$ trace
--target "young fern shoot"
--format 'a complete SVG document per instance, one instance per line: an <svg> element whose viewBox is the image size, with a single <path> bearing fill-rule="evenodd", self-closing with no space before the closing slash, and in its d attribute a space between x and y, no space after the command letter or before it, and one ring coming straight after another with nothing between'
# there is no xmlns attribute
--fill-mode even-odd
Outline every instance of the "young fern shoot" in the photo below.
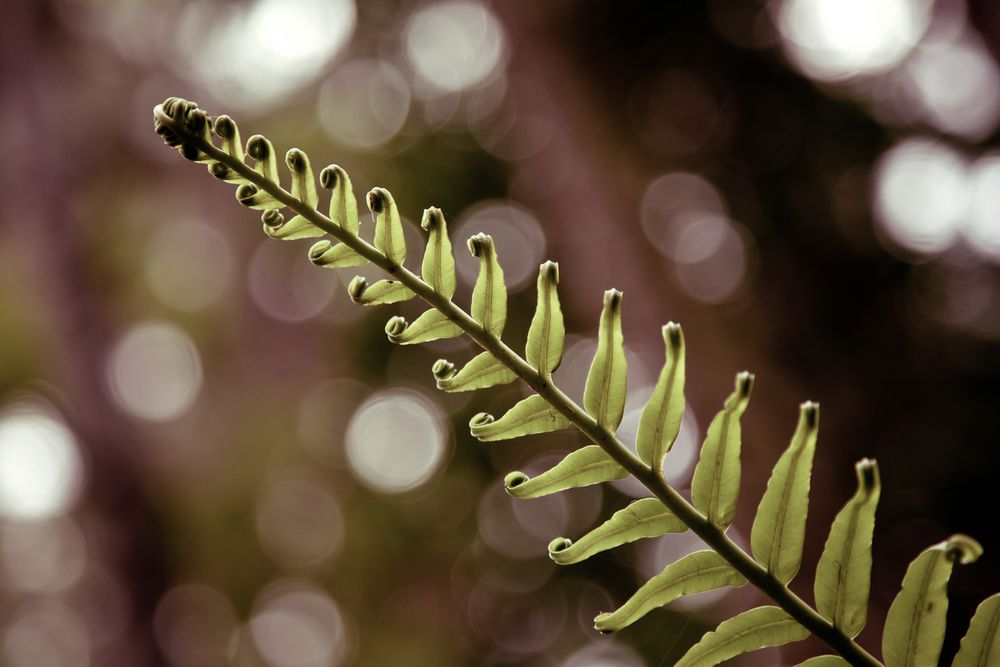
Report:
<svg viewBox="0 0 1000 667"><path fill-rule="evenodd" d="M577 540L557 536L548 546L552 561L566 566L629 542L692 530L708 547L681 558L647 581L619 608L594 619L601 632L619 631L653 610L688 594L751 583L775 603L745 611L705 634L676 664L688 666L713 666L739 654L798 641L814 634L835 653L802 662L813 667L884 664L854 641L866 622L870 587L872 534L881 485L877 463L867 459L856 464L858 490L835 518L817 568L814 608L787 588L801 566L811 474L819 427L819 405L803 403L792 441L775 466L753 522L749 554L725 534L735 517L740 483L741 417L747 408L755 378L747 372L736 375L735 388L709 426L692 481L691 503L666 482L662 466L678 434L684 409L685 341L679 324L664 326L665 362L651 397L641 414L634 452L614 435L624 411L627 373L621 322L623 295L615 289L605 293L597 347L580 407L551 381L563 353L565 329L558 296L559 266L549 261L539 267L536 307L522 358L501 339L507 317L507 294L501 265L491 238L483 233L469 238L468 249L480 264L469 313L454 304L455 266L445 218L436 207L425 210L421 226L428 235L419 277L403 265L407 250L396 203L387 189L373 188L365 199L374 220L373 242L361 238L357 204L347 172L333 164L320 171L319 185L331 192L328 214L321 213L312 167L306 153L294 148L286 154L291 191L281 186L274 147L266 138L254 134L243 149L236 124L227 116L210 117L194 103L170 97L154 109L155 131L187 159L205 164L212 176L236 186L236 200L261 214L265 234L278 240L319 239L308 251L309 260L320 267L339 268L375 264L390 276L369 285L363 277L354 278L347 289L352 300L364 306L390 304L419 297L430 307L411 323L398 316L388 319L385 330L392 343L412 344L467 335L484 350L460 368L441 358L431 368L438 388L450 392L480 389L521 380L535 392L498 417L479 412L469 423L472 437L489 442L575 427L592 443L569 453L551 469L532 477L516 470L505 477L506 490L516 498L533 498L634 475L651 495L635 501ZM955 563L973 562L982 550L972 538L956 535L922 552L911 564L887 616L881 651L886 667L922 667L938 664L945 628L946 586ZM1000 664L1000 593L981 603L952 666Z"/></svg>

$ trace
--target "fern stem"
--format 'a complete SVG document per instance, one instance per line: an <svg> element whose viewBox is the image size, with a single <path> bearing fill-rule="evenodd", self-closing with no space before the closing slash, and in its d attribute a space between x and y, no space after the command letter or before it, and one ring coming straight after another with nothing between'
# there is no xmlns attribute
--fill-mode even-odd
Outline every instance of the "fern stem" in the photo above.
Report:
<svg viewBox="0 0 1000 667"><path fill-rule="evenodd" d="M663 477L644 463L610 431L603 427L562 391L501 340L489 332L462 309L404 266L392 262L371 244L342 228L313 207L295 197L275 182L259 174L248 166L164 114L159 119L185 138L185 143L195 146L213 159L222 163L317 227L328 233L394 277L428 304L448 317L482 348L496 357L503 364L639 481L672 512L751 583L768 596L789 615L852 665L868 667L883 667L879 661L773 576L667 483Z"/></svg>

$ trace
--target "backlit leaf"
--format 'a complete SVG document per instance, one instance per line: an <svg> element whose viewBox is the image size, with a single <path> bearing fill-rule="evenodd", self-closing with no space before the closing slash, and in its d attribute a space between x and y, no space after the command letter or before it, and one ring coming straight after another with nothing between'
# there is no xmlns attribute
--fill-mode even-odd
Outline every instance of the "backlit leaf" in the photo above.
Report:
<svg viewBox="0 0 1000 667"><path fill-rule="evenodd" d="M880 495L881 486L877 464L872 460L864 459L856 465L858 490L835 518L817 567L814 589L817 610L850 638L858 636L866 622L869 597L872 561L872 541L876 509Z"/></svg>
<svg viewBox="0 0 1000 667"><path fill-rule="evenodd" d="M273 146L270 141L263 136L258 134L250 137L247 142L246 153L255 160L254 170L266 179L276 184L280 183L279 182L277 159Z"/></svg>
<svg viewBox="0 0 1000 667"><path fill-rule="evenodd" d="M568 489L591 485L627 477L629 473L597 445L589 445L570 453L552 468L532 478L519 471L512 472L506 476L504 481L507 492L516 498L535 498L559 492Z"/></svg>
<svg viewBox="0 0 1000 667"><path fill-rule="evenodd" d="M398 344L416 344L441 339L457 337L463 333L461 328L440 311L432 309L421 314L413 323L409 323L401 316L394 317L389 320L385 328L388 337L391 342Z"/></svg>
<svg viewBox="0 0 1000 667"><path fill-rule="evenodd" d="M437 292L446 298L451 300L456 288L455 263L451 244L448 234L446 222L440 209L434 208L429 208L424 211L421 227L428 232L428 239L422 261L421 276Z"/></svg>
<svg viewBox="0 0 1000 667"><path fill-rule="evenodd" d="M389 304L407 300L416 296L411 290L401 283L391 280L380 280L371 285L367 285L367 279L357 275L348 285L348 292L351 299L356 303L367 306Z"/></svg>
<svg viewBox="0 0 1000 667"><path fill-rule="evenodd" d="M666 348L666 360L652 394L641 414L636 437L636 447L639 457L655 470L660 470L663 464L663 459L673 446L679 432L685 406L684 390L685 374L685 347L683 333L680 326L675 323L669 323L661 329Z"/></svg>
<svg viewBox="0 0 1000 667"><path fill-rule="evenodd" d="M743 586L747 580L718 554L709 550L701 550L687 555L669 565L659 574L653 577L640 587L633 596L614 612L599 614L595 619L595 628L602 632L614 632L634 623L652 610L674 601L683 596L730 586Z"/></svg>
<svg viewBox="0 0 1000 667"><path fill-rule="evenodd" d="M334 243L326 239L316 242L310 249L308 255L311 262L316 265L327 268L343 268L367 264L368 260L358 254L343 243Z"/></svg>
<svg viewBox="0 0 1000 667"><path fill-rule="evenodd" d="M762 606L742 613L721 623L715 631L709 632L678 661L675 667L711 667L738 655L765 648L779 646L807 638L810 633L782 609L772 606Z"/></svg>
<svg viewBox="0 0 1000 667"><path fill-rule="evenodd" d="M734 392L726 399L723 409L714 418L708 428L692 480L691 488L693 505L707 517L711 524L723 530L729 527L733 522L738 499L741 475L740 451L741 447L741 417L748 405L754 378L752 374L744 372L737 375Z"/></svg>
<svg viewBox="0 0 1000 667"><path fill-rule="evenodd" d="M468 247L471 254L480 260L479 273L473 291L471 313L476 322L482 325L485 330L499 338L502 334L507 314L507 292L502 269L498 261L492 238L484 234L478 234L468 239Z"/></svg>
<svg viewBox="0 0 1000 667"><path fill-rule="evenodd" d="M575 563L585 560L593 555L636 540L687 531L687 526L656 498L644 498L633 502L623 509L616 512L604 523L575 541L562 537L554 539L549 545L549 556L555 562L562 565Z"/></svg>
<svg viewBox="0 0 1000 667"><path fill-rule="evenodd" d="M1000 665L1000 637L998 637L998 627L1000 627L1000 594L995 594L985 600L977 607L966 634L963 638L958 652L951 667L985 667L991 665Z"/></svg>
<svg viewBox="0 0 1000 667"><path fill-rule="evenodd" d="M291 192L293 196L312 208L316 208L318 204L318 197L314 175L308 156L301 149L293 148L286 153L286 163L292 175Z"/></svg>
<svg viewBox="0 0 1000 667"><path fill-rule="evenodd" d="M451 392L470 391L513 382L517 377L514 373L500 362L495 356L488 352L482 352L467 363L462 369L445 376L437 376L437 387L444 391Z"/></svg>
<svg viewBox="0 0 1000 667"><path fill-rule="evenodd" d="M565 329L557 289L559 278L558 263L547 261L540 266L537 282L537 296L536 309L529 328L525 350L528 363L544 376L551 374L560 364L564 347Z"/></svg>
<svg viewBox="0 0 1000 667"><path fill-rule="evenodd" d="M887 667L919 667L937 665L945 632L948 601L946 588L955 562L970 563L978 559L983 550L976 541L964 535L954 535L947 540L924 550L908 567L903 579L901 590L894 599L887 614L882 641L883 656Z"/></svg>
<svg viewBox="0 0 1000 667"><path fill-rule="evenodd" d="M819 422L819 405L807 401L800 408L800 417L789 447L782 455L773 470L753 523L751 535L751 546L754 558L782 583L787 583L795 576L801 564L808 505L811 473Z"/></svg>
<svg viewBox="0 0 1000 667"><path fill-rule="evenodd" d="M473 436L482 441L496 441L560 430L569 425L569 421L548 404L541 396L535 394L517 403L506 413L495 421L492 416L485 413L478 413L470 422L470 429Z"/></svg>
<svg viewBox="0 0 1000 667"><path fill-rule="evenodd" d="M325 188L331 190L331 196L329 210L329 216L332 221L353 235L357 235L359 231L359 218L357 202L349 176L344 169L337 165L329 165L323 169L320 175L320 184Z"/></svg>
<svg viewBox="0 0 1000 667"><path fill-rule="evenodd" d="M387 189L377 187L368 192L367 199L368 206L375 220L375 230L374 245L381 252L394 264L402 266L406 255L406 246L401 222L397 207L391 194Z"/></svg>
<svg viewBox="0 0 1000 667"><path fill-rule="evenodd" d="M297 240L311 238L315 238L326 235L325 231L317 227L300 215L296 215L288 221L283 222L277 226L272 226L264 222L263 227L264 231L270 238L284 240Z"/></svg>
<svg viewBox="0 0 1000 667"><path fill-rule="evenodd" d="M627 370L621 324L621 310L622 292L612 289L605 292L603 309L599 327L598 346L588 374L584 395L584 404L587 411L600 425L612 433L616 431L622 420L626 396Z"/></svg>

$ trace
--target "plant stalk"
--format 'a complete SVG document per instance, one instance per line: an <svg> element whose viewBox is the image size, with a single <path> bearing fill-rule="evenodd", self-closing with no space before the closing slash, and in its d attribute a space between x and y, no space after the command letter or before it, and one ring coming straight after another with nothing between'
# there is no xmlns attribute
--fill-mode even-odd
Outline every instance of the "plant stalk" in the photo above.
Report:
<svg viewBox="0 0 1000 667"><path fill-rule="evenodd" d="M162 115L161 120L169 123L193 145L228 167L319 228L325 231L397 279L428 304L446 315L483 349L493 355L640 482L672 512L751 583L762 591L789 615L852 665L860 667L884 667L879 661L774 577L668 484L663 477L644 463L612 433L602 427L576 403L501 340L487 331L466 312L405 267L392 262L370 243L347 232L331 219L220 149L189 132L182 124Z"/></svg>

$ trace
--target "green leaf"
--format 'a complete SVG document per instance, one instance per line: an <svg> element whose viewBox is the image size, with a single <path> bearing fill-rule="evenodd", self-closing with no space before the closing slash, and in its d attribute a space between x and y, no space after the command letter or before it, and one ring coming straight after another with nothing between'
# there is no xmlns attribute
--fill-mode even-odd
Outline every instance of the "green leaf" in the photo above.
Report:
<svg viewBox="0 0 1000 667"><path fill-rule="evenodd" d="M726 400L722 411L717 414L709 426L693 476L691 488L693 505L707 517L710 523L721 530L727 529L734 520L740 486L741 470L740 456L741 442L741 418L748 405L754 378L751 373L743 372L736 376L735 390Z"/></svg>
<svg viewBox="0 0 1000 667"><path fill-rule="evenodd" d="M796 574L801 564L809 497L811 471L819 422L819 405L811 402L801 404L799 421L789 447L782 455L772 472L752 526L751 537L752 552L757 561L782 583L788 583Z"/></svg>
<svg viewBox="0 0 1000 667"><path fill-rule="evenodd" d="M391 280L380 280L369 286L366 279L361 276L355 276L348 285L348 293L353 302L366 306L389 304L407 300L416 296L411 290L401 283Z"/></svg>
<svg viewBox="0 0 1000 667"><path fill-rule="evenodd" d="M947 540L924 550L908 567L902 582L902 587L889 608L883 633L882 646L886 667L923 667L929 665L937 665L945 632L948 601L946 588L956 561L965 564L973 562L982 554L982 547L974 540L964 535L954 535Z"/></svg>
<svg viewBox="0 0 1000 667"><path fill-rule="evenodd" d="M598 347L589 371L584 393L584 404L587 411L601 426L614 434L622 419L626 396L627 370L621 325L621 307L622 293L612 288L604 293L604 306L599 327Z"/></svg>
<svg viewBox="0 0 1000 667"><path fill-rule="evenodd" d="M300 215L295 215L293 218L278 225L274 226L265 221L263 225L264 231L270 238L284 240L297 240L311 238L315 238L326 235L325 231L317 227Z"/></svg>
<svg viewBox="0 0 1000 667"><path fill-rule="evenodd" d="M1000 643L997 636L1000 625L1000 592L986 599L977 607L966 634L963 638L958 652L951 667L986 667L990 665L1000 665Z"/></svg>
<svg viewBox="0 0 1000 667"><path fill-rule="evenodd" d="M282 209L285 206L266 192L258 189L255 185L249 184L243 184L236 189L235 194L237 201L244 206L256 210Z"/></svg>
<svg viewBox="0 0 1000 667"><path fill-rule="evenodd" d="M334 243L327 239L315 243L310 249L308 255L311 262L318 266L328 268L343 268L367 264L368 260L351 249L343 243Z"/></svg>
<svg viewBox="0 0 1000 667"><path fill-rule="evenodd" d="M311 208L315 209L318 205L318 196L313 171L308 156L301 149L293 148L286 153L286 163L291 173L292 179L291 194Z"/></svg>
<svg viewBox="0 0 1000 667"><path fill-rule="evenodd" d="M668 566L659 574L653 577L640 587L633 596L614 612L599 614L595 619L595 628L602 632L614 632L634 623L652 610L674 601L683 596L730 586L743 586L747 580L740 574L716 552L708 550L700 550L685 556Z"/></svg>
<svg viewBox="0 0 1000 667"><path fill-rule="evenodd" d="M273 146L269 140L258 134L250 137L247 142L246 153L255 160L255 164L254 168L261 176L275 184L280 184L276 155Z"/></svg>
<svg viewBox="0 0 1000 667"><path fill-rule="evenodd" d="M495 356L488 352L482 352L471 360L460 370L456 372L452 364L449 374L440 374L436 373L437 387L445 392L458 392L475 390L512 382L517 378L516 374L503 365Z"/></svg>
<svg viewBox="0 0 1000 667"><path fill-rule="evenodd" d="M879 500L881 487L876 461L865 459L855 465L858 487L856 493L835 518L817 567L814 589L817 610L850 638L856 637L865 626L869 599L872 559L872 542L876 508Z"/></svg>
<svg viewBox="0 0 1000 667"><path fill-rule="evenodd" d="M558 263L547 261L540 266L537 284L537 298L536 309L528 331L526 347L526 359L541 375L546 376L554 372L561 362L564 347L565 329L557 289L559 274Z"/></svg>
<svg viewBox="0 0 1000 667"><path fill-rule="evenodd" d="M460 336L463 332L461 328L438 310L432 309L421 314L411 325L401 316L391 318L386 325L385 330L390 341L397 344L415 344Z"/></svg>
<svg viewBox="0 0 1000 667"><path fill-rule="evenodd" d="M222 139L221 150L239 162L244 162L244 154L238 127L234 120L226 115L219 115L215 120L213 124L213 128L216 134Z"/></svg>
<svg viewBox="0 0 1000 667"><path fill-rule="evenodd" d="M512 472L506 476L504 481L507 492L516 498L535 498L559 492L568 489L591 485L627 477L628 473L597 445L589 445L570 453L552 468L532 478L519 471Z"/></svg>
<svg viewBox="0 0 1000 667"><path fill-rule="evenodd" d="M391 193L383 188L375 187L367 194L367 202L375 220L375 232L374 245L381 252L393 263L401 266L405 260L406 248L402 225L397 208Z"/></svg>
<svg viewBox="0 0 1000 667"><path fill-rule="evenodd" d="M556 563L562 565L577 563L606 550L641 539L660 536L669 533L679 533L687 530L687 525L666 508L661 501L655 498L644 498L633 502L623 509L616 512L605 522L576 541L561 537L554 539L549 545L549 556Z"/></svg>
<svg viewBox="0 0 1000 667"><path fill-rule="evenodd" d="M843 666L850 667L850 663L840 656L828 655L812 657L796 666L799 667L841 667Z"/></svg>
<svg viewBox="0 0 1000 667"><path fill-rule="evenodd" d="M502 335L507 313L507 292L502 269L498 261L492 238L485 234L478 234L468 239L468 247L471 254L480 259L480 269L473 291L471 313L476 322L482 325L485 330L498 338Z"/></svg>
<svg viewBox="0 0 1000 667"><path fill-rule="evenodd" d="M321 186L332 191L329 209L329 216L332 221L356 237L359 232L359 219L357 202L349 176L344 169L337 165L329 165L323 169L320 175L320 182Z"/></svg>
<svg viewBox="0 0 1000 667"><path fill-rule="evenodd" d="M454 294L456 288L455 265L451 243L449 238L445 218L439 208L432 208L425 209L421 223L421 227L429 234L422 261L421 276L438 293L450 300Z"/></svg>
<svg viewBox="0 0 1000 667"><path fill-rule="evenodd" d="M662 468L664 458L673 446L679 432L685 407L684 389L685 375L685 347L682 329L678 324L670 322L662 328L662 333L666 346L666 360L655 388L641 415L636 436L636 446L639 457L657 472Z"/></svg>
<svg viewBox="0 0 1000 667"><path fill-rule="evenodd" d="M507 412L497 420L487 413L477 413L470 422L471 435L484 442L502 440L560 430L569 425L569 421L537 394L528 397L517 403Z"/></svg>
<svg viewBox="0 0 1000 667"><path fill-rule="evenodd" d="M762 606L742 613L721 623L715 631L709 632L676 663L675 667L711 667L738 655L765 648L779 646L807 638L811 633L780 608L772 606Z"/></svg>

